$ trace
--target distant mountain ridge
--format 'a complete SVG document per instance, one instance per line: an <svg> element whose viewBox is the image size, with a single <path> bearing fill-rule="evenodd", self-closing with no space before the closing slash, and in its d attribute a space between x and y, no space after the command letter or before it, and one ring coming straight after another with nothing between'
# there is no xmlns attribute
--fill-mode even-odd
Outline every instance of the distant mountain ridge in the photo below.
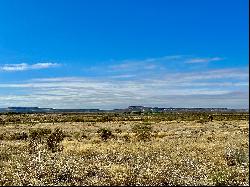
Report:
<svg viewBox="0 0 250 187"><path fill-rule="evenodd" d="M14 107L0 108L0 113L90 113L95 112L93 113L100 112L128 112L132 113L149 112L196 112L249 112L249 109L238 109L218 108L175 108L171 107L167 108L152 107L138 106L129 106L128 108L122 109L103 110L97 109L60 109L50 108L30 107Z"/></svg>

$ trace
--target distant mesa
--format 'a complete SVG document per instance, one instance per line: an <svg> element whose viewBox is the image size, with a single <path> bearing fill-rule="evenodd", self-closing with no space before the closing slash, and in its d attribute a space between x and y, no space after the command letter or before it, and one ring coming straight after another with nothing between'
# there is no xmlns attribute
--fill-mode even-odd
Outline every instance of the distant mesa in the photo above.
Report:
<svg viewBox="0 0 250 187"><path fill-rule="evenodd" d="M129 106L129 107L122 109L103 110L97 109L60 109L50 108L30 107L14 107L0 108L0 113L85 113L112 112L118 112L122 113L124 112L133 113L156 112L247 112L250 110L246 109L238 109L218 108L175 108L171 107L167 108L152 107L138 106Z"/></svg>

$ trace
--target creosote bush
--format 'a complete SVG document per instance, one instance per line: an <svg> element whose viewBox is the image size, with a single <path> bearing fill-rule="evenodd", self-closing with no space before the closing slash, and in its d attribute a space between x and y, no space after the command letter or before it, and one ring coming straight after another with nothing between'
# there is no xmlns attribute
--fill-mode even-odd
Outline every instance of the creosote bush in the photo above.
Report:
<svg viewBox="0 0 250 187"><path fill-rule="evenodd" d="M30 129L29 134L29 145L30 153L34 153L34 152L38 151L39 147L43 146L47 147L47 149L52 151L53 152L59 151L63 149L59 145L59 144L66 136L66 135L61 129L57 128L52 132L51 129L42 128L38 128L36 129Z"/></svg>
<svg viewBox="0 0 250 187"><path fill-rule="evenodd" d="M112 133L110 129L105 128L101 128L96 132L99 133L100 136L102 140L106 141L108 139L112 137Z"/></svg>
<svg viewBox="0 0 250 187"><path fill-rule="evenodd" d="M62 147L59 146L59 143L66 137L64 133L61 129L56 128L49 136L47 140L47 143L48 149L52 151L53 152L59 151L62 150Z"/></svg>
<svg viewBox="0 0 250 187"><path fill-rule="evenodd" d="M41 142L43 138L44 138L49 134L51 133L51 129L39 128L35 129L30 129L29 132L29 136L32 141L36 141Z"/></svg>
<svg viewBox="0 0 250 187"><path fill-rule="evenodd" d="M146 123L136 124L132 127L132 132L135 133L136 133L136 138L137 136L138 140L141 140L145 141L150 140L150 139L152 135L151 132L152 134L152 127L150 123L144 122Z"/></svg>

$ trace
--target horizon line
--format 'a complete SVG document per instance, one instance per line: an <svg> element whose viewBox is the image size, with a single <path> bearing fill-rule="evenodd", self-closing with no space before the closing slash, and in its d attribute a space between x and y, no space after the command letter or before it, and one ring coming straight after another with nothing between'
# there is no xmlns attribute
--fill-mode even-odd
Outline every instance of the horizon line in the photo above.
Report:
<svg viewBox="0 0 250 187"><path fill-rule="evenodd" d="M56 109L63 110L79 110L90 109L107 110L117 110L128 109L130 107L137 107L154 108L177 108L194 109L200 108L201 109L240 109L238 110L243 109L245 110L250 108L238 108L222 107L167 107L151 106L135 105L129 105L128 107L124 108L114 108L110 109L94 108L61 108L47 107L31 106L12 106L4 107L0 107L0 109L17 108L32 108L45 109L49 109L58 110Z"/></svg>

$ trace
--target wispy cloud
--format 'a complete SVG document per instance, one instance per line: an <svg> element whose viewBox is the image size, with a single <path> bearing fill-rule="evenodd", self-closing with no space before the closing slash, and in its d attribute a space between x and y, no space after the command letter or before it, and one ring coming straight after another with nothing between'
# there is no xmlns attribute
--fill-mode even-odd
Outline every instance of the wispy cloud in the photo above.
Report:
<svg viewBox="0 0 250 187"><path fill-rule="evenodd" d="M109 65L102 66L96 67L91 67L84 70L84 71L88 71L87 70L92 72L104 74L105 73L110 74L115 73L128 74L136 72L137 74L141 73L144 74L157 72L164 71L168 71L168 70L172 72L175 71L177 72L181 70L190 70L195 67L198 68L199 65L210 63L208 62L220 61L224 60L224 58L218 57L202 57L190 55L172 55L168 56L158 57L152 58L136 59L112 60L108 61Z"/></svg>
<svg viewBox="0 0 250 187"><path fill-rule="evenodd" d="M164 79L168 80L182 81L187 81L191 82L196 81L205 81L203 80L212 81L216 81L217 82L224 79L225 81L225 79L228 81L234 80L235 81L243 80L247 81L249 77L249 72L247 69L239 68L225 68L221 69L215 69L192 72L174 73L164 76Z"/></svg>
<svg viewBox="0 0 250 187"><path fill-rule="evenodd" d="M172 56L167 56L155 58L137 59L130 59L122 60L118 61L112 60L113 65L109 65L108 67L110 70L119 71L137 71L138 69L143 70L153 70L161 67L162 64L176 61L181 59L185 56L181 55L170 55Z"/></svg>
<svg viewBox="0 0 250 187"><path fill-rule="evenodd" d="M160 75L146 78L141 78L122 80L117 77L111 77L107 78L99 77L90 78L86 77L60 77L54 78L36 79L8 84L4 83L0 84L0 106L35 106L61 108L115 108L126 107L131 104L137 105L143 105L172 107L225 107L244 108L248 107L248 76L247 71L240 69L217 69L201 72L177 73L168 74L165 76ZM1 90L13 90L8 94L1 95ZM124 74L122 77L130 77L131 75ZM220 76L214 76L220 73Z"/></svg>
<svg viewBox="0 0 250 187"><path fill-rule="evenodd" d="M136 75L128 74L121 74L119 75L114 75L109 77L114 78L116 79L117 77L118 79L121 78L132 78L136 77Z"/></svg>
<svg viewBox="0 0 250 187"><path fill-rule="evenodd" d="M211 58L194 58L188 59L184 62L189 64L202 63L207 63L215 61L219 61L224 60L223 58L219 57L215 57Z"/></svg>
<svg viewBox="0 0 250 187"><path fill-rule="evenodd" d="M57 63L39 63L33 64L21 63L19 64L5 64L2 66L0 66L0 71L12 72L21 71L33 70L44 69L55 67L57 67L61 65Z"/></svg>
<svg viewBox="0 0 250 187"><path fill-rule="evenodd" d="M145 62L147 61L138 61L140 62L132 61L127 61L129 62L124 62L120 64L115 65L111 65L107 68L109 68L109 70L114 71L137 71L138 69L142 69L147 70L154 69L158 66L156 64Z"/></svg>

